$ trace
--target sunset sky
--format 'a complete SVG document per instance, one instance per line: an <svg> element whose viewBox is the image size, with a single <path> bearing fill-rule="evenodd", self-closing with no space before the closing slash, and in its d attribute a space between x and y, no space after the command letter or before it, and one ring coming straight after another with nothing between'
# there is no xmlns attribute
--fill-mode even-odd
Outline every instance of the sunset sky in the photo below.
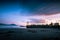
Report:
<svg viewBox="0 0 60 40"><path fill-rule="evenodd" d="M45 0L47 1L43 0L39 0L41 1L35 0L19 0L21 1L17 0L8 0L10 1L6 0L2 0L1 2L0 0L0 12L1 10L0 15L0 23L13 24L22 25L26 25L28 21L30 24L50 24L51 22L54 23L58 22L60 25L60 1L54 0L56 1L52 0Z"/></svg>

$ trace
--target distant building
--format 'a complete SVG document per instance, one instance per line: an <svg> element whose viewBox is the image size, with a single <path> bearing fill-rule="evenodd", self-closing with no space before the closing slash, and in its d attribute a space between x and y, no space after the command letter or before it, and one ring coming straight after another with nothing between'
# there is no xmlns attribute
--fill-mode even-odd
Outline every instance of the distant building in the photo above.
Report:
<svg viewBox="0 0 60 40"><path fill-rule="evenodd" d="M54 23L55 26L59 26L59 23Z"/></svg>
<svg viewBox="0 0 60 40"><path fill-rule="evenodd" d="M27 25L29 25L29 22L27 22Z"/></svg>

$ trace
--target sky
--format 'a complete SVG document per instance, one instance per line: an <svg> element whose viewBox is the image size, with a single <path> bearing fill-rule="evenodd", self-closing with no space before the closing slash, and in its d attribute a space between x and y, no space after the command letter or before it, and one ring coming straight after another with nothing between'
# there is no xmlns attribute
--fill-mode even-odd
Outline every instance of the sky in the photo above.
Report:
<svg viewBox="0 0 60 40"><path fill-rule="evenodd" d="M11 24L24 25L24 27L27 23L28 21L29 23L30 24L50 24L52 21L52 23L56 23L56 22L60 23L60 1L56 0L4 0L0 1L0 23Z"/></svg>

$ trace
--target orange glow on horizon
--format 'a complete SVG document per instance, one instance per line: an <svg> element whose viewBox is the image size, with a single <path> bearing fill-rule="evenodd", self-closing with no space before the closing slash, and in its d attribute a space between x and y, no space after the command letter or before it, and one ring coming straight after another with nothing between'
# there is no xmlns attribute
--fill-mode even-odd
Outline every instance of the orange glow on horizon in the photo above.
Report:
<svg viewBox="0 0 60 40"><path fill-rule="evenodd" d="M25 22L17 22L18 25L21 25L26 26L27 25L27 21L29 22L29 25L34 24L38 25L41 24L39 25L44 24L45 25L46 24L50 24L51 22L54 23L58 22L60 25L60 13L56 14L54 14L52 15L53 14L49 15L45 16L47 15L38 15L37 17L37 15L26 17L28 16L23 17L26 19L28 19L23 21ZM37 23L33 22L32 24L29 20L31 19L35 19L39 20L44 19L45 21L45 23Z"/></svg>

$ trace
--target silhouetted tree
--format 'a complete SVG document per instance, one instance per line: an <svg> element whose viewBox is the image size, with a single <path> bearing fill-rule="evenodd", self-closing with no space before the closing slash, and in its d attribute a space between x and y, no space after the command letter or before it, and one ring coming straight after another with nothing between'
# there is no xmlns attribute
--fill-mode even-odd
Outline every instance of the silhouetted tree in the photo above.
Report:
<svg viewBox="0 0 60 40"><path fill-rule="evenodd" d="M51 25L28 25L25 27L30 28L60 28L59 23L54 23L54 26L53 23L49 24Z"/></svg>

